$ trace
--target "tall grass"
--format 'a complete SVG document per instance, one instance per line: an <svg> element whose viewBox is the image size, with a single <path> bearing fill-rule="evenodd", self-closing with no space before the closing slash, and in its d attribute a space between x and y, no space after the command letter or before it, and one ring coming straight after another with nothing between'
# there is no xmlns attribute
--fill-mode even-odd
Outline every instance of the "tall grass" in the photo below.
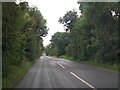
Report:
<svg viewBox="0 0 120 90"><path fill-rule="evenodd" d="M15 87L15 86L22 78L26 73L31 66L32 64L33 63L27 60L24 60L22 64L19 66L13 66L12 64L12 67L14 71L7 76L8 77L3 77L2 80L2 88L11 88Z"/></svg>

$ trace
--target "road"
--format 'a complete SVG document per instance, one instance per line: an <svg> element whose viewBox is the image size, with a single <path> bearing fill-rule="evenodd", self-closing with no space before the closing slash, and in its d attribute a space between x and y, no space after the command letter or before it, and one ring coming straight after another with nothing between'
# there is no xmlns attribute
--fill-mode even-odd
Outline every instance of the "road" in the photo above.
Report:
<svg viewBox="0 0 120 90"><path fill-rule="evenodd" d="M52 57L47 56L43 55L45 56L41 56L39 60L33 65L24 77L16 87L17 88L93 88L91 89L100 88L117 88L118 86L118 73L116 72L111 71L104 69L93 66L88 65L75 62L63 59Z"/></svg>

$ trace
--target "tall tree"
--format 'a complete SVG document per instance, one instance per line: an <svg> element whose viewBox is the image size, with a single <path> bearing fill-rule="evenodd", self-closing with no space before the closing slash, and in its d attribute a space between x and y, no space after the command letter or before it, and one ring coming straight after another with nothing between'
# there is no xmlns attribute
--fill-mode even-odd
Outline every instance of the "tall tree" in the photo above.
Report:
<svg viewBox="0 0 120 90"><path fill-rule="evenodd" d="M23 60L33 61L40 56L43 50L43 42L42 37L47 35L47 31L48 31L46 24L46 20L43 17L39 10L35 7L30 8L27 2L22 2L18 4L17 4L13 2L8 2L10 3L2 3L2 9L3 13L2 18L2 50L3 68L3 78L8 76L9 74L13 74L16 66L17 67L22 66Z"/></svg>
<svg viewBox="0 0 120 90"><path fill-rule="evenodd" d="M105 63L110 64L117 63L118 59L118 54L120 51L118 47L118 19L120 14L119 14L120 12L118 8L119 8L119 3L111 2L112 3L106 2L107 3L91 2L92 3L84 2L79 2L80 6L79 8L81 12L81 16L79 17L77 17L76 13L73 12L75 11L70 11L65 14L62 18L60 16L59 21L59 22L63 24L69 31L70 39L71 42L70 43L66 49L69 53L67 54L69 54L76 59L85 60L93 60L97 62ZM71 53L74 52L73 54Z"/></svg>
<svg viewBox="0 0 120 90"><path fill-rule="evenodd" d="M51 53L53 53L53 55L61 56L60 55L65 55L66 51L65 51L65 48L67 47L70 41L69 41L69 37L68 34L64 32L57 32L57 33L55 33L52 37L52 39L51 39L51 44L47 46L47 48L46 49L48 53L50 53L50 50L49 49L51 49L52 52ZM49 52L48 52L49 51Z"/></svg>

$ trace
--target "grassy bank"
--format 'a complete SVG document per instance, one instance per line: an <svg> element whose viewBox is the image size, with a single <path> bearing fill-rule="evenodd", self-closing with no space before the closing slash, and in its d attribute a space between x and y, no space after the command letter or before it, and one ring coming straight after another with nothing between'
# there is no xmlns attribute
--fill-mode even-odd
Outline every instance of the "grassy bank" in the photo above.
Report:
<svg viewBox="0 0 120 90"><path fill-rule="evenodd" d="M120 66L120 64L114 64L112 65L99 63L92 61L85 61L75 60L70 57L68 57L64 55L59 57L61 58L73 61L80 63L86 64L94 66L99 67L110 70L114 71L118 71L118 66ZM119 70L119 72L120 72L120 71Z"/></svg>
<svg viewBox="0 0 120 90"><path fill-rule="evenodd" d="M2 79L2 88L13 88L23 77L26 73L33 63L34 62L27 61L29 60L24 60L22 64L19 66L10 66L13 68L13 72L11 73L6 77Z"/></svg>

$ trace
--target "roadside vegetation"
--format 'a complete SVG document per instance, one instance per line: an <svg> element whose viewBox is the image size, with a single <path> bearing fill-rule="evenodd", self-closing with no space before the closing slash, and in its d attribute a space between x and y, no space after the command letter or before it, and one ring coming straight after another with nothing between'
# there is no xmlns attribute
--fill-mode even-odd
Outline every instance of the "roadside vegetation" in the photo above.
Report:
<svg viewBox="0 0 120 90"><path fill-rule="evenodd" d="M52 37L51 42L46 48L46 51L47 55L56 56L85 63L88 64L94 65L111 69L118 71L118 65L120 65L120 63L118 59L118 56L120 52L120 48L118 46L119 41L118 38L118 31L120 11L120 6L118 2L103 2L105 3L97 2L90 2L92 3L84 2L78 2L81 15L79 16L75 10L66 12L66 14L62 17L59 18L58 22L64 25L65 29L65 32L59 32L55 33Z"/></svg>
<svg viewBox="0 0 120 90"><path fill-rule="evenodd" d="M120 64L116 64L110 65L108 64L98 63L92 60L87 61L75 60L71 57L70 57L63 55L61 56L59 56L59 58L63 58L62 59L74 61L79 63L86 64L97 67L103 68L108 70L117 71L117 73L119 69L117 68L120 67ZM119 72L120 72L120 71L119 70Z"/></svg>
<svg viewBox="0 0 120 90"><path fill-rule="evenodd" d="M30 66L35 62L35 60L39 58L42 53L42 52L44 49L43 45L43 41L42 37L46 36L48 30L46 25L46 21L43 17L41 13L37 8L38 7L30 7L27 2L21 2L18 4L17 4L14 2L3 2L2 5L2 87L5 88L10 88L14 86L24 75L27 71Z"/></svg>

